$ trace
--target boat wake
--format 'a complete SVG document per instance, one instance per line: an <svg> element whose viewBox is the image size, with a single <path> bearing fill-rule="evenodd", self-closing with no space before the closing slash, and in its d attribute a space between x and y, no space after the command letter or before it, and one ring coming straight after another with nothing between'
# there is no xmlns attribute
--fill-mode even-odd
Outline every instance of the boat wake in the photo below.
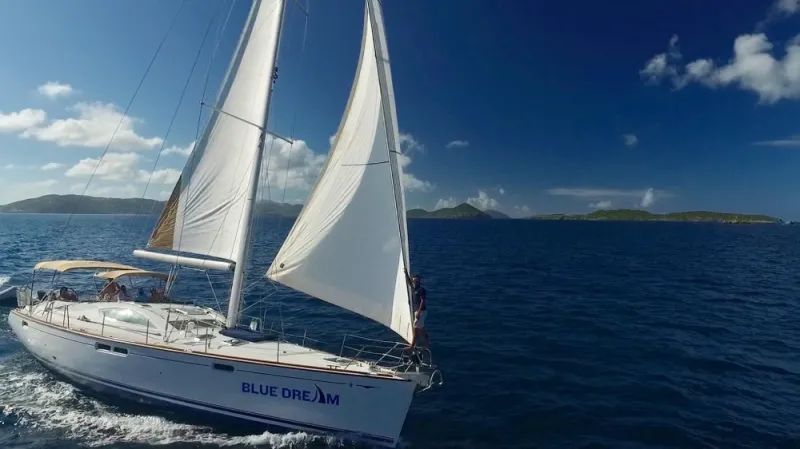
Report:
<svg viewBox="0 0 800 449"><path fill-rule="evenodd" d="M0 275L0 287L3 286L10 281L11 277L7 275Z"/></svg>
<svg viewBox="0 0 800 449"><path fill-rule="evenodd" d="M267 432L260 434L239 436L215 432L212 428L176 422L160 416L126 413L83 394L74 386L58 379L25 354L19 353L0 361L0 421L0 427L14 427L20 439L25 440L27 433L32 440L40 442L50 434L54 440L62 440L65 436L79 446L97 447L115 444L180 445L230 447L305 448L345 447L350 445L339 439L296 432L282 434Z"/></svg>

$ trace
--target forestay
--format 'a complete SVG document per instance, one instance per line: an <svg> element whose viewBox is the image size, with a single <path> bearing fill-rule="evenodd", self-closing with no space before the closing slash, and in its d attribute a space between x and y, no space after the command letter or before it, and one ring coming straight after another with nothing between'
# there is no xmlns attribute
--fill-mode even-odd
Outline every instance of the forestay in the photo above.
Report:
<svg viewBox="0 0 800 449"><path fill-rule="evenodd" d="M148 243L149 247L206 255L237 262L243 245L243 230L249 218L244 212L247 199L254 177L251 172L256 167L261 147L262 130L268 105L281 18L282 0L255 0L235 54L209 121L165 207Z"/></svg>
<svg viewBox="0 0 800 449"><path fill-rule="evenodd" d="M379 0L368 0L359 64L347 107L324 169L306 204L267 273L268 277L283 284L382 323L410 342L413 332L409 292L403 271L408 265L405 210L400 168L396 157L399 153L397 128L391 81Z"/></svg>

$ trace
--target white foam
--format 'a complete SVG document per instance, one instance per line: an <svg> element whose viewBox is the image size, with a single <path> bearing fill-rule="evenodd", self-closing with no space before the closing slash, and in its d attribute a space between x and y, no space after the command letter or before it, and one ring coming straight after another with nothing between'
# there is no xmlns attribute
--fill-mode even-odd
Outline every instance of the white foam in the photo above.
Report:
<svg viewBox="0 0 800 449"><path fill-rule="evenodd" d="M0 286L2 286L8 282L11 278L10 276L6 275L0 275Z"/></svg>
<svg viewBox="0 0 800 449"><path fill-rule="evenodd" d="M86 446L97 447L120 443L163 445L175 443L204 444L223 446L243 446L279 448L304 448L310 446L342 447L343 441L335 438L310 435L302 432L278 433L266 432L254 435L236 436L214 432L212 428L176 422L160 416L131 414L119 411L110 406L84 395L69 383L58 380L42 368L26 354L19 353L0 362L0 408L4 416L0 420L16 425L24 433L40 430L55 431Z"/></svg>

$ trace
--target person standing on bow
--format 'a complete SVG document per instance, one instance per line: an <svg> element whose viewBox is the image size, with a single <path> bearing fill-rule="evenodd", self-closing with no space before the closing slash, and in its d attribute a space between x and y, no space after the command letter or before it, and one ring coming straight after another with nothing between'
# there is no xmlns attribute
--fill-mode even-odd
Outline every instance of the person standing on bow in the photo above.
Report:
<svg viewBox="0 0 800 449"><path fill-rule="evenodd" d="M404 272L407 282L412 290L412 307L414 314L414 332L410 348L416 347L419 338L423 338L425 347L429 347L429 337L427 332L424 327L425 320L427 316L426 309L426 290L421 284L421 277L417 274L410 276L404 267Z"/></svg>

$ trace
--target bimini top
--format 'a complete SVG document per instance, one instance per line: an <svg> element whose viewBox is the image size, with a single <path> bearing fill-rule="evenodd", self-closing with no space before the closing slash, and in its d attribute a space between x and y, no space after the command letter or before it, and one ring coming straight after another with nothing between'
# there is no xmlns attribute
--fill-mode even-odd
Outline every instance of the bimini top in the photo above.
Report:
<svg viewBox="0 0 800 449"><path fill-rule="evenodd" d="M113 281L126 276L133 277L148 277L166 280L170 277L165 273L135 269L133 270L115 270L102 272L95 274L95 277L102 278L111 281Z"/></svg>
<svg viewBox="0 0 800 449"><path fill-rule="evenodd" d="M132 266L112 262L87 260L56 260L54 261L45 261L37 263L34 267L34 270L52 270L60 272L65 272L74 270L85 269L110 270L137 270L141 271L140 269Z"/></svg>

